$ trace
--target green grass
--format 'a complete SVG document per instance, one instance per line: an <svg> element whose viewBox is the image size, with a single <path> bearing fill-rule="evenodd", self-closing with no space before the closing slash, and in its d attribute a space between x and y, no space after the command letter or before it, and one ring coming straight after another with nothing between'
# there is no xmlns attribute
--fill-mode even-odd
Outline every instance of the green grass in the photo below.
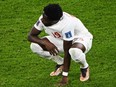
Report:
<svg viewBox="0 0 116 87"><path fill-rule="evenodd" d="M116 49L116 1L114 0L1 0L0 3L0 87L54 87L54 83L55 85L61 78L61 76L57 77L50 77L49 74L53 69L55 64L51 61L40 57L37 55L33 54L29 48L30 44L27 40L27 37L28 33L33 25L37 20L40 15L41 15L43 7L49 3L58 3L62 6L63 10L76 16L79 17L93 35L94 35L93 46L91 50L87 55L87 59L90 65L91 72L91 76L89 81L83 83L79 81L79 67L76 63L72 61L69 77L69 85L66 86L69 87L115 87L116 83L116 78L115 80L116 74L116 55L115 57Z"/></svg>

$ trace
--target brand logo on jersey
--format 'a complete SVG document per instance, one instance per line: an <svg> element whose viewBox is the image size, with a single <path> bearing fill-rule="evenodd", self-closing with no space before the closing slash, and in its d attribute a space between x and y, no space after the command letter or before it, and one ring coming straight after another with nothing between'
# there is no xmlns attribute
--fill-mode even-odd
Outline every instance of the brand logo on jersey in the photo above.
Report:
<svg viewBox="0 0 116 87"><path fill-rule="evenodd" d="M66 33L65 34L66 38L68 38L72 37L71 31L70 31Z"/></svg>

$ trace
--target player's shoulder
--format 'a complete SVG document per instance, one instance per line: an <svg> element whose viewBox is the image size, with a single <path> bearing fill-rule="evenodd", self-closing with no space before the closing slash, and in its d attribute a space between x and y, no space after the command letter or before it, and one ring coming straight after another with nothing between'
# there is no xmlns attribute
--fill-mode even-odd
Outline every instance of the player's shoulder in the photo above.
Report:
<svg viewBox="0 0 116 87"><path fill-rule="evenodd" d="M71 17L70 14L66 13L68 12L63 12L63 16L61 17L59 21L61 25L62 24L66 24L70 22L71 21Z"/></svg>
<svg viewBox="0 0 116 87"><path fill-rule="evenodd" d="M66 12L63 12L63 16L64 20L65 20L72 22L76 22L74 21L79 19L75 16Z"/></svg>
<svg viewBox="0 0 116 87"><path fill-rule="evenodd" d="M72 18L77 18L77 17L69 13L65 12L63 12L63 16L65 17Z"/></svg>
<svg viewBox="0 0 116 87"><path fill-rule="evenodd" d="M65 12L63 12L63 16L69 16L70 18L71 15L69 13Z"/></svg>

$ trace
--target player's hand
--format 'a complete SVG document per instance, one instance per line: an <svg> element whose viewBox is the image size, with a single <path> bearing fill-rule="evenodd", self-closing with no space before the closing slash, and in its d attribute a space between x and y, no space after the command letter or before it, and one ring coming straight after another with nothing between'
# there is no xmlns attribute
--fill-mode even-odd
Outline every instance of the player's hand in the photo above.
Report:
<svg viewBox="0 0 116 87"><path fill-rule="evenodd" d="M46 45L45 46L50 53L51 55L56 56L59 52L58 48L53 44L51 43L46 43Z"/></svg>
<svg viewBox="0 0 116 87"><path fill-rule="evenodd" d="M44 43L45 47L47 50L48 51L49 51L51 55L56 56L59 52L58 48L52 43L48 40L44 39L42 39Z"/></svg>
<svg viewBox="0 0 116 87"><path fill-rule="evenodd" d="M58 85L59 86L64 86L68 84L68 77L67 76L63 76L62 79Z"/></svg>

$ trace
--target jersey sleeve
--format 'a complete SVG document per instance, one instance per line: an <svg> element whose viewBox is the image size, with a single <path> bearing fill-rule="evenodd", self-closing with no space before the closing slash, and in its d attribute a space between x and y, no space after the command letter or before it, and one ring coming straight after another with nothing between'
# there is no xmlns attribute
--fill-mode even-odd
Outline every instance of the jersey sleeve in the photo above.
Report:
<svg viewBox="0 0 116 87"><path fill-rule="evenodd" d="M72 25L72 27L69 25L67 25L62 31L63 40L70 41L74 39L74 27Z"/></svg>
<svg viewBox="0 0 116 87"><path fill-rule="evenodd" d="M38 30L42 31L43 29L43 25L41 21L42 16L40 16L40 18L38 20L34 25L34 27Z"/></svg>

